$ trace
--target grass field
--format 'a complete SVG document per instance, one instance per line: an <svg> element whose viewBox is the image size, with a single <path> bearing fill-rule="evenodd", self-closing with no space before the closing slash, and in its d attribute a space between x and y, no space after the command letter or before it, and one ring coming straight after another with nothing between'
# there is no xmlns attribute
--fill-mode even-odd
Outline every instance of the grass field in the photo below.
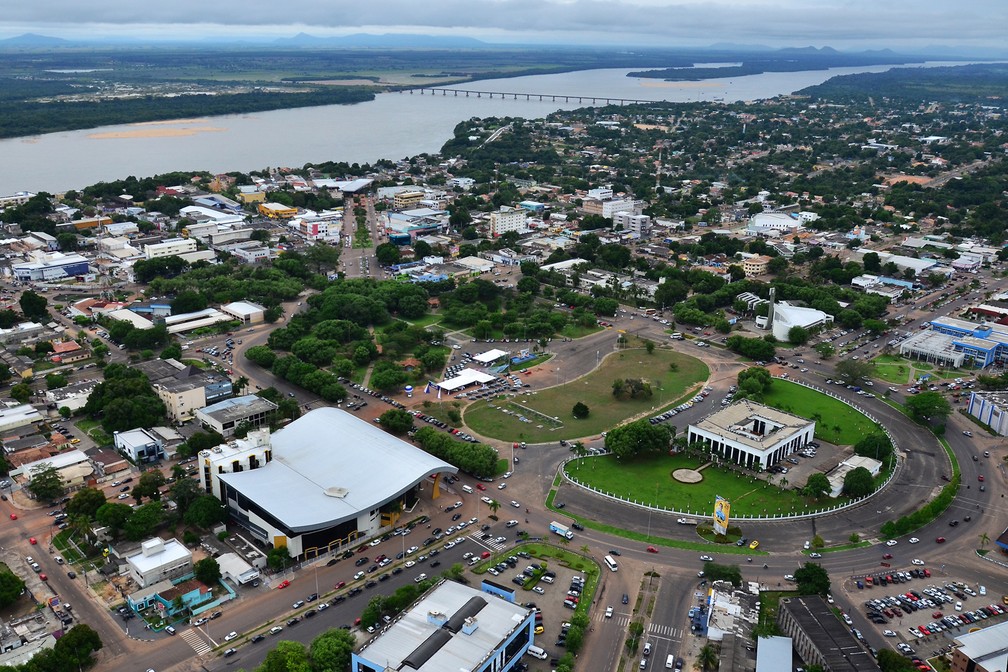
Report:
<svg viewBox="0 0 1008 672"><path fill-rule="evenodd" d="M99 446L108 445L112 443L112 438L107 435L99 422L92 420L83 419L78 420L74 423L79 429L90 437Z"/></svg>
<svg viewBox="0 0 1008 672"><path fill-rule="evenodd" d="M795 414L805 418L816 420L816 437L829 442L842 445L851 445L875 429L874 424L866 417L849 406L826 395L785 380L774 379L769 393L764 396L764 403L769 406Z"/></svg>
<svg viewBox="0 0 1008 672"><path fill-rule="evenodd" d="M628 418L651 411L674 402L688 390L708 377L707 365L697 359L668 350L657 349L650 355L644 350L622 350L608 356L597 370L577 380L512 399L499 399L492 402L480 401L467 408L463 416L466 425L479 434L503 440L537 442L592 436L616 426ZM654 393L651 399L616 401L612 394L612 382L619 378L640 378L650 383ZM580 400L590 408L589 418L575 420L571 413L572 407ZM536 415L527 408L559 421L535 420ZM514 411L514 415L503 413L502 407ZM527 416L530 422L520 421L519 414Z"/></svg>
<svg viewBox="0 0 1008 672"><path fill-rule="evenodd" d="M682 455L668 456L645 456L625 463L611 456L585 458L568 463L567 473L582 482L618 496L639 500L678 510L685 510L701 516L709 516L713 510L716 496L720 495L730 501L732 514L757 515L769 515L800 512L821 507L822 503L810 502L793 490L783 490L751 476L742 476L710 466L702 470L703 480L694 484L681 483L672 478L672 473L679 468L695 469L704 464L699 460Z"/></svg>

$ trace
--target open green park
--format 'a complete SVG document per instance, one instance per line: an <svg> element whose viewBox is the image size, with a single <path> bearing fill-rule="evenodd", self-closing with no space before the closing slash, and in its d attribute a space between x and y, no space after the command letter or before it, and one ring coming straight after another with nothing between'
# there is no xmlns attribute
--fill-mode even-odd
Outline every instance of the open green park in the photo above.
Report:
<svg viewBox="0 0 1008 672"><path fill-rule="evenodd" d="M697 457L681 453L674 455L647 454L628 460L618 460L612 455L586 457L570 461L565 468L568 475L578 481L612 495L702 516L711 516L716 496L730 500L733 514L756 516L803 513L842 503L843 498L816 500L807 498L798 491L805 483L789 483L784 475L757 478L754 474L708 463L705 455ZM774 379L763 400L764 404L816 421L816 436L834 444L851 445L875 429L874 423L853 408L827 395L781 379ZM699 470L703 479L696 483L679 482L672 475L677 469Z"/></svg>
<svg viewBox="0 0 1008 672"><path fill-rule="evenodd" d="M696 386L707 379L710 370L698 359L669 350L658 348L649 353L644 348L621 350L607 356L596 370L575 380L528 394L476 402L465 410L463 417L466 426L481 435L508 441L543 442L594 436L638 415L654 412L692 393ZM612 384L616 379L640 379L650 384L653 394L650 398L618 400L614 398ZM590 410L588 418L574 419L571 408L578 402L585 404Z"/></svg>
<svg viewBox="0 0 1008 672"><path fill-rule="evenodd" d="M875 370L874 376L891 384L904 385L917 381L921 376L928 375L935 378L946 379L972 375L973 370L938 368L928 362L912 360L893 355L882 355L872 360Z"/></svg>
<svg viewBox="0 0 1008 672"><path fill-rule="evenodd" d="M699 471L703 479L696 483L686 483L675 480L672 475L677 469L699 469L707 463L704 459L679 454L675 455L649 455L622 462L611 455L581 458L567 463L566 473L574 479L615 496L644 502L662 507L706 517L713 516L715 498L720 495L731 502L731 514L737 515L765 516L805 512L837 503L841 500L818 501L810 500L793 489L783 489L751 474L741 474L710 464Z"/></svg>
<svg viewBox="0 0 1008 672"><path fill-rule="evenodd" d="M875 429L875 424L858 411L838 400L826 395L785 380L774 379L770 389L764 396L763 404L809 419L816 420L816 438L839 445L852 445Z"/></svg>

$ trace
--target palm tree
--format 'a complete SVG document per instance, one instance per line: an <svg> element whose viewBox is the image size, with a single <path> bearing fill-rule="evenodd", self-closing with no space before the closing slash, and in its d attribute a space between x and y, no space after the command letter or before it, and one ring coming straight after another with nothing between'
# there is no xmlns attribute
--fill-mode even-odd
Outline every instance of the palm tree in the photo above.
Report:
<svg viewBox="0 0 1008 672"><path fill-rule="evenodd" d="M239 394L249 385L249 379L244 376L240 376L237 380L233 382L232 386L235 392Z"/></svg>
<svg viewBox="0 0 1008 672"><path fill-rule="evenodd" d="M585 544L581 546L580 550L583 555L589 555L591 550L589 546Z"/></svg>
<svg viewBox="0 0 1008 672"><path fill-rule="evenodd" d="M497 500L491 499L489 503L488 502L488 507L491 511L491 517L496 519L496 514L499 509L501 505Z"/></svg>
<svg viewBox="0 0 1008 672"><path fill-rule="evenodd" d="M710 644L706 644L699 650L696 665L705 672L716 668L718 664L718 657L714 647Z"/></svg>
<svg viewBox="0 0 1008 672"><path fill-rule="evenodd" d="M565 548L569 547L570 541L568 538L564 536L560 536L559 541L559 543Z"/></svg>
<svg viewBox="0 0 1008 672"><path fill-rule="evenodd" d="M986 532L981 534L979 539L980 541L981 550L983 550L986 545L990 542L990 539Z"/></svg>

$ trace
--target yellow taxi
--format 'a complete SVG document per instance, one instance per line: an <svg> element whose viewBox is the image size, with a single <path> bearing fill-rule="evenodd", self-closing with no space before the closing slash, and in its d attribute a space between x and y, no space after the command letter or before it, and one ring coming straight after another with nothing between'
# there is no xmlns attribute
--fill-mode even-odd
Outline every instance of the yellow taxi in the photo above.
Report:
<svg viewBox="0 0 1008 672"><path fill-rule="evenodd" d="M749 544L749 548L754 550L758 548L759 546L759 542L758 540L754 540Z"/></svg>

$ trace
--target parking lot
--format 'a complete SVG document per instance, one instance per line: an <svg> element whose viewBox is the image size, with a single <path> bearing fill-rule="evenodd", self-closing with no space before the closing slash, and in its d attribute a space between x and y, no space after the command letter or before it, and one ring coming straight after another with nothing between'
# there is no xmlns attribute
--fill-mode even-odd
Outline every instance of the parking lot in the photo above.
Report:
<svg viewBox="0 0 1008 672"><path fill-rule="evenodd" d="M492 558L488 573L480 577L515 590L517 602L537 609L535 645L548 653L543 661L527 654L523 660L529 670L542 671L555 669L558 660L566 653L565 640L565 626L569 622L582 595L589 577L583 573L560 565L555 559L543 560L530 555L519 548L510 554L503 552Z"/></svg>
<svg viewBox="0 0 1008 672"><path fill-rule="evenodd" d="M1000 597L989 594L983 585L972 585L946 577L935 577L927 568L916 566L911 569L893 570L851 580L852 595L863 599L862 613L896 649L911 658L925 659L948 650L954 638L968 631L1001 622L1008 614L1008 607L1002 606ZM844 620L856 636L863 637L848 613L843 615ZM858 581L865 587L859 590L857 586Z"/></svg>

